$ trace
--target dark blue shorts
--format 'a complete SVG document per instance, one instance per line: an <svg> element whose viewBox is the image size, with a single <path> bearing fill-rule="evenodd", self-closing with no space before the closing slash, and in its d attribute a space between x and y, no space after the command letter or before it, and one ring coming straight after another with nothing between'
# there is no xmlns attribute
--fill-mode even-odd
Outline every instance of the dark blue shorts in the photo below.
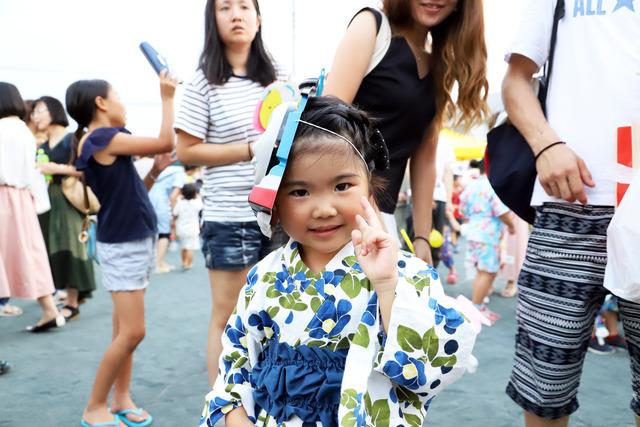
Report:
<svg viewBox="0 0 640 427"><path fill-rule="evenodd" d="M256 221L244 222L223 222L205 221L201 229L202 247L207 269L226 270L239 270L253 265L269 253L285 243L286 236L274 233L274 238L270 240L262 234Z"/></svg>

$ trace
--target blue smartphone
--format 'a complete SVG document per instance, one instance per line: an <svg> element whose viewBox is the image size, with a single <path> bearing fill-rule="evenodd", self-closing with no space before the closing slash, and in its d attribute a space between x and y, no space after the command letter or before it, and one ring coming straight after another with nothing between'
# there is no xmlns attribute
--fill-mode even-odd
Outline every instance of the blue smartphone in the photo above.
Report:
<svg viewBox="0 0 640 427"><path fill-rule="evenodd" d="M169 70L169 66L165 58L161 55L147 42L141 42L139 46L142 52L146 58L157 74L160 74L161 71L165 69Z"/></svg>

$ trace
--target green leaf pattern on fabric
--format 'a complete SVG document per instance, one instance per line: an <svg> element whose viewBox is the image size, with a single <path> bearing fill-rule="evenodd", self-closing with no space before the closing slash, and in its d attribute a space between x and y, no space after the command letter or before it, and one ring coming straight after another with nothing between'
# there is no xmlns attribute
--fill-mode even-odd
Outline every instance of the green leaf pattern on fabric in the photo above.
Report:
<svg viewBox="0 0 640 427"><path fill-rule="evenodd" d="M439 339L435 330L436 329L432 327L423 334L422 341L422 350L427 356L429 360L433 360L438 352L439 346Z"/></svg>
<svg viewBox="0 0 640 427"><path fill-rule="evenodd" d="M398 342L402 350L409 353L422 348L422 340L419 334L414 330L406 326L400 325L397 332L398 338Z"/></svg>
<svg viewBox="0 0 640 427"><path fill-rule="evenodd" d="M355 344L363 347L367 347L369 344L370 340L367 328L363 324L359 324L361 325L358 325L358 329L353 339L353 344Z"/></svg>
<svg viewBox="0 0 640 427"><path fill-rule="evenodd" d="M370 416L372 424L377 427L389 427L390 421L390 413L389 402L385 399L381 399L374 402L371 409Z"/></svg>
<svg viewBox="0 0 640 427"><path fill-rule="evenodd" d="M349 298L353 298L357 297L360 292L362 288L360 281L356 276L351 274L347 274L344 278L340 284L340 286L345 293Z"/></svg>
<svg viewBox="0 0 640 427"><path fill-rule="evenodd" d="M341 405L342 405L349 409L354 409L357 405L357 399L356 401L357 392L353 389L347 389L342 392L341 397Z"/></svg>
<svg viewBox="0 0 640 427"><path fill-rule="evenodd" d="M249 379L252 367L261 351L273 340L284 341L295 347L301 345L348 352L346 372L342 384L338 422L341 427L421 427L426 412L424 406L442 387L434 381L446 382L456 371L461 359L459 349L451 354L445 352L445 344L457 339L460 348L468 348L467 323L444 330L446 324L452 325L445 309L433 309L430 300L443 294L437 273L419 259L405 253L399 254L399 278L397 294L392 310L390 330L383 334L373 286L363 273L351 245L346 247L318 274L311 273L302 260L297 245L291 242L278 252L270 255L252 269L251 279L223 334L222 372L207 399L200 427L220 421L224 414L241 404L257 425L265 427L288 426L301 427L302 423L294 419L280 423L253 402ZM457 346L448 344L448 351Z"/></svg>

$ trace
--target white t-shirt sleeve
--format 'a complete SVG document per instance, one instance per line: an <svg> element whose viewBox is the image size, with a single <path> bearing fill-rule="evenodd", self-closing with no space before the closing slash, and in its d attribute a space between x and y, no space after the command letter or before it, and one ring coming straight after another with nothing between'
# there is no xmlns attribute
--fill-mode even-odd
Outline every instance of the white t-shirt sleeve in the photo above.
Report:
<svg viewBox="0 0 640 427"><path fill-rule="evenodd" d="M176 204L173 210L173 214L175 218L179 217L183 209L184 205L184 200L182 199L180 199Z"/></svg>
<svg viewBox="0 0 640 427"><path fill-rule="evenodd" d="M554 11L556 6L557 0L528 0L524 5L515 40L505 57L505 59L508 63L512 54L518 54L526 57L532 60L540 67L546 62L549 55L550 42L553 24Z"/></svg>
<svg viewBox="0 0 640 427"><path fill-rule="evenodd" d="M192 81L185 85L183 97L174 125L175 130L181 130L200 139L205 140L210 125L209 114L209 105L207 97L208 91L208 82L201 70L198 70Z"/></svg>

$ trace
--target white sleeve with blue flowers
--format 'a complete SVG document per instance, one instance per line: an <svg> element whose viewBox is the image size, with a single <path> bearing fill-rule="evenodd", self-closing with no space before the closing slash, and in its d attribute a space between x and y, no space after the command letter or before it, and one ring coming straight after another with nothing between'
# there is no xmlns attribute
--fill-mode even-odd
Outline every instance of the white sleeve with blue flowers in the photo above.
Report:
<svg viewBox="0 0 640 427"><path fill-rule="evenodd" d="M402 253L399 264L399 279L388 328L387 334L378 333L381 327L378 315L377 323L361 322L348 355L341 395L340 425L345 427L366 426L421 426L425 419L427 410L432 399L444 388L462 376L468 365L476 334L468 320L452 306L453 301L445 296L436 270L416 258ZM374 335L382 335L379 340L374 339Z"/></svg>
<svg viewBox="0 0 640 427"><path fill-rule="evenodd" d="M253 410L253 398L249 375L251 371L251 354L255 349L251 337L248 333L243 320L249 298L249 293L250 283L245 288L240 294L236 308L228 321L221 338L223 348L220 358L220 367L218 376L212 390L206 395L206 403L199 423L200 427L213 426L217 424L222 425L225 415L237 407L242 406L250 417L254 417Z"/></svg>
<svg viewBox="0 0 640 427"><path fill-rule="evenodd" d="M446 306L442 300L444 295L439 279L434 275L428 288L420 291L421 283L425 278L421 276L400 278L397 288L382 357L376 369L386 375L396 384L421 392L427 392L433 397L439 390L441 385L455 381L464 373L476 336L470 324L455 308ZM409 375L415 371L416 376Z"/></svg>

